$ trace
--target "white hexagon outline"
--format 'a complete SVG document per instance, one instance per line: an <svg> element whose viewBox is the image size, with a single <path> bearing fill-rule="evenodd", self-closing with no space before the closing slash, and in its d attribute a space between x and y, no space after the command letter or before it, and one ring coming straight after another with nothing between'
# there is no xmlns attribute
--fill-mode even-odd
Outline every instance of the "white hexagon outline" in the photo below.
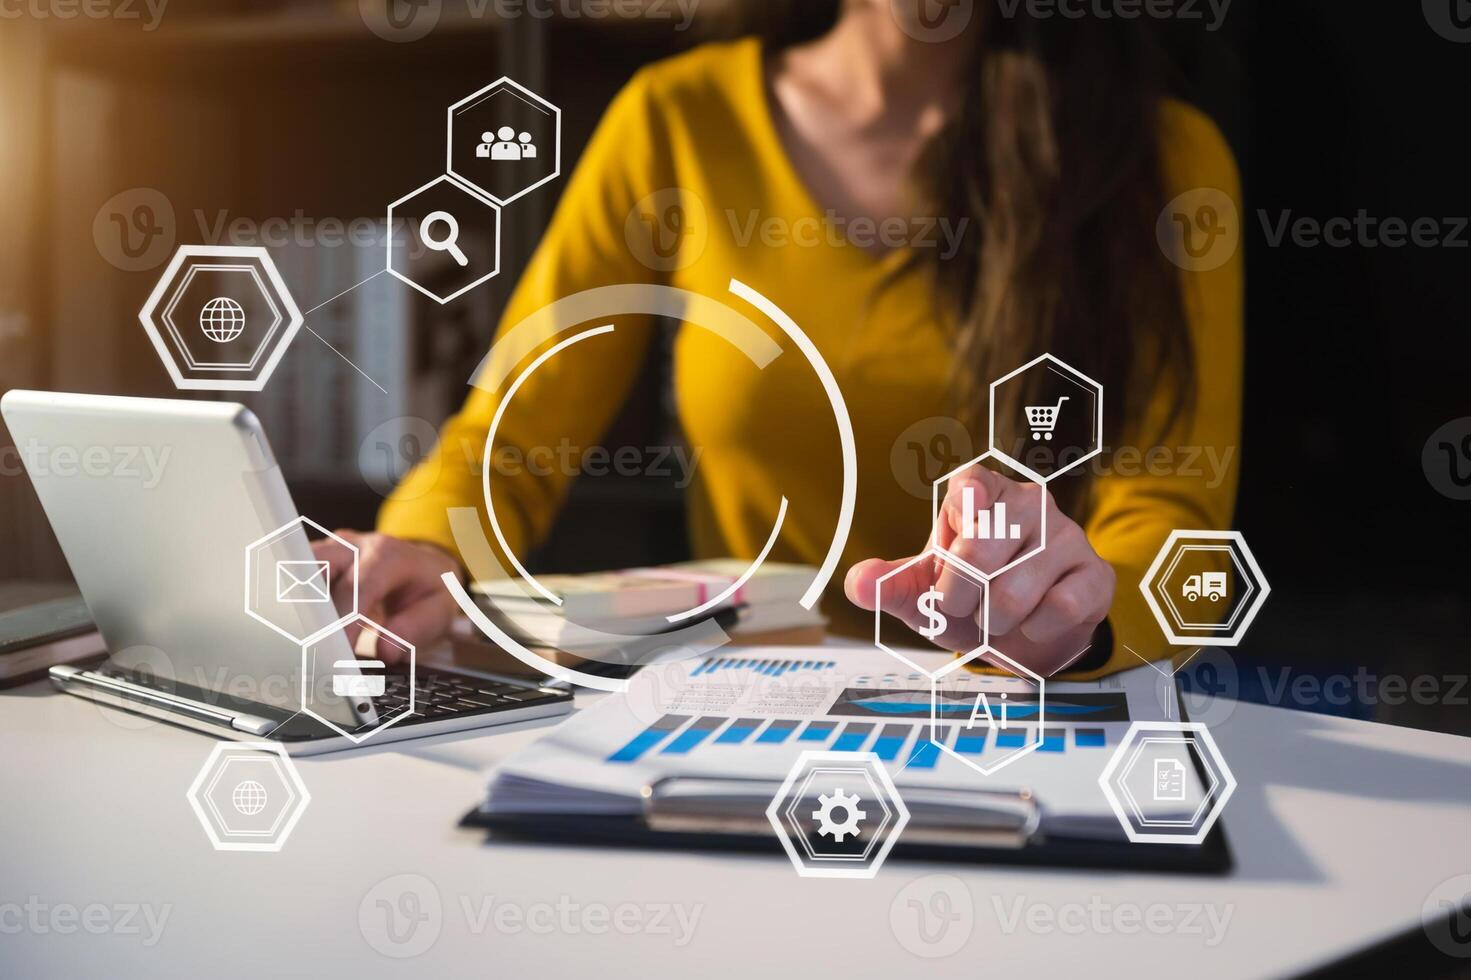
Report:
<svg viewBox="0 0 1471 980"><path fill-rule="evenodd" d="M1099 785L1126 835L1132 843L1201 844L1214 825L1236 788L1237 782L1208 729L1202 722L1134 721L1099 777ZM1207 813L1200 826L1191 834L1159 834L1136 830L1124 812L1122 804L1113 786L1113 776L1132 741L1139 733L1147 731L1172 732L1176 733L1193 732L1199 736L1196 744L1204 746L1211 759L1208 769L1212 767L1219 772L1223 787L1215 803Z"/></svg>
<svg viewBox="0 0 1471 980"><path fill-rule="evenodd" d="M139 313L139 320L178 390L248 391L261 391L303 324L303 318L266 248L262 246L202 245L183 245L178 248ZM254 377L249 379L200 379L186 378L161 334L155 321L155 314L165 294L170 291L181 267L188 258L249 258L258 262L286 313L286 328L275 337L269 356Z"/></svg>
<svg viewBox="0 0 1471 980"><path fill-rule="evenodd" d="M253 756L233 755L214 770L214 775L203 789L201 797L228 837L274 837L297 797L295 788L288 780L283 778L282 770L273 764L274 758L259 755ZM271 766L287 792L287 805L281 808L269 830L261 832L235 830L231 828L227 817L214 802L214 791L221 778L232 768L247 763L263 763Z"/></svg>
<svg viewBox="0 0 1471 980"><path fill-rule="evenodd" d="M216 744L186 793L186 798L216 851L280 852L312 798L291 760L281 745L267 742L243 742L225 741ZM199 799L199 794L222 754L241 751L262 752L270 755L277 767L282 783L291 787L296 796L288 820L272 841L222 841Z"/></svg>
<svg viewBox="0 0 1471 980"><path fill-rule="evenodd" d="M301 645L301 711L356 744L360 744L406 717L414 713L416 705L416 693L417 679L415 646L364 615L356 614L333 628L319 632ZM408 652L409 699L407 704L385 719L380 713L378 724L361 735L344 729L312 708L307 695L313 672L307 668L311 648L319 643L335 630L343 628L352 621L360 621L382 637L386 637Z"/></svg>
<svg viewBox="0 0 1471 980"><path fill-rule="evenodd" d="M559 176L561 171L561 111L558 107L509 77L503 76L449 106L446 111L446 174L461 184L475 189L479 195L500 206L506 205ZM508 85L542 106L550 110L554 118L555 139L553 167L550 173L503 199L480 187L453 169L453 132L455 111L460 107L503 85Z"/></svg>
<svg viewBox="0 0 1471 980"><path fill-rule="evenodd" d="M1207 754L1201 752L1197 740L1172 734L1169 738L1158 736L1145 736L1138 739L1130 758L1123 764L1118 781L1118 790L1129 805L1129 809L1142 827L1194 827L1200 819L1201 815L1210 804L1221 782L1213 762ZM1209 776L1209 782L1196 809L1188 820L1165 820L1146 816L1129 786L1128 779L1138 761L1144 747L1153 743L1175 743L1188 746L1191 755L1202 760Z"/></svg>
<svg viewBox="0 0 1471 980"><path fill-rule="evenodd" d="M805 878L874 878L909 821L910 813L878 756L872 752L835 752L827 750L809 750L802 753L791 768L766 811L767 818L798 875ZM783 801L808 766L855 768L855 764L864 767L876 782L882 795L886 794L896 816L886 838L868 863L862 866L808 867L794 846L782 821Z"/></svg>
<svg viewBox="0 0 1471 980"><path fill-rule="evenodd" d="M913 670L933 681L938 673L947 669L942 667L939 671L931 671L914 662L902 653L887 646L882 639L882 629L887 617L883 611L880 599L883 583L925 559L930 558L951 564L957 573L971 580L981 592L981 644L970 652L970 657L985 649L989 641L989 610L990 592L989 583L983 579L977 579L968 565L955 559L933 545L927 545L923 551L896 568L886 573L875 582L874 643L881 650Z"/></svg>
<svg viewBox="0 0 1471 980"><path fill-rule="evenodd" d="M302 516L298 516L251 543L246 548L244 611L247 615L268 626L276 632L298 644L306 645L339 628L358 615L358 577L359 551L357 547L312 519ZM299 637L288 631L252 608L252 586L255 580L255 559L258 551L299 525L308 525L345 547L352 555L353 565L352 578L352 602L350 611L342 614L330 624L304 637Z"/></svg>
<svg viewBox="0 0 1471 980"><path fill-rule="evenodd" d="M1045 738L1045 678L993 647L988 645L949 662L931 679L930 714L930 731L940 724L937 707L937 685L944 676L961 668L984 654L989 654L1005 663L1001 667L1020 679L1033 681L1037 687L1038 708L1036 738L1022 746L1009 750L992 765L982 765L970 757L959 753L943 742L930 741L940 750L963 763L983 776L990 776L1005 766L1039 749Z"/></svg>
<svg viewBox="0 0 1471 980"><path fill-rule="evenodd" d="M1156 588L1157 597L1163 600L1171 615L1171 619L1182 629L1195 629L1229 631L1241 617L1256 591L1255 582L1230 545L1188 543L1175 551L1168 565L1159 576ZM1192 551L1224 551L1245 586L1244 593L1235 604L1230 618L1223 624L1200 624L1186 621L1170 594L1170 590L1162 587L1173 574L1185 554Z"/></svg>
<svg viewBox="0 0 1471 980"><path fill-rule="evenodd" d="M280 311L270 295L271 291L261 279L257 267L253 264L204 266L191 264L180 283L173 290L169 301L160 315L176 345L184 354L189 370L238 371L244 372L253 371L269 346L271 339L283 321ZM272 322L248 363L244 364L200 363L195 361L190 348L173 318L173 314L189 285L198 272L207 268L213 271L244 272L251 276L258 290L271 310Z"/></svg>
<svg viewBox="0 0 1471 980"><path fill-rule="evenodd" d="M1147 604L1168 641L1173 645L1186 646L1234 646L1238 644L1255 618L1271 591L1270 585L1241 533L1236 531L1202 530L1177 530L1172 530L1139 583L1139 587ZM1259 585L1259 589L1237 627L1227 635L1184 636L1177 632L1167 620L1154 594L1153 583L1166 559L1178 541L1190 539L1212 541L1225 540L1231 542L1239 549L1237 553Z"/></svg>
<svg viewBox="0 0 1471 980"><path fill-rule="evenodd" d="M982 454L942 475L932 483L932 530L929 545L946 558L978 577L987 582L1045 550L1047 534L1047 489L1042 477L1024 466L1015 463L995 450L989 449ZM1042 499L1040 510L1039 530L1040 544L1033 549L1018 556L1005 565L990 573L986 573L938 544L936 535L939 524L941 503L940 486L950 478L988 459L995 459L1020 474L1037 487Z"/></svg>
<svg viewBox="0 0 1471 980"><path fill-rule="evenodd" d="M998 457L1023 472L1030 472L1027 468L996 447L996 417L995 396L997 387L1044 361L1050 362L1071 375L1085 386L1096 390L1097 406L1095 429L1094 448L1077 459L1039 480L1044 484L1102 452L1103 444L1103 422L1104 388L1101 384L1049 353L1044 353L991 383L988 390L988 451L996 453Z"/></svg>
<svg viewBox="0 0 1471 980"><path fill-rule="evenodd" d="M883 816L861 855L849 857L826 856L814 853L806 834L797 837L810 861L839 861L856 864L867 861L893 819L893 810L884 799L884 792L876 783L868 767L847 765L842 767L817 766L810 769L800 789L793 795L787 807L782 811L783 817L795 823L799 820L794 813L797 806L808 791L810 783L819 772L838 773L846 772L860 774L872 792L873 799L883 811Z"/></svg>
<svg viewBox="0 0 1471 980"><path fill-rule="evenodd" d="M387 228L385 269L392 276L443 306L499 274L501 255L501 208L476 188L449 174L443 174L389 204L386 215ZM447 296L442 297L394 268L393 262L395 233L394 226L394 209L440 183L446 183L467 194L479 204L491 209L495 216L494 257L491 271Z"/></svg>

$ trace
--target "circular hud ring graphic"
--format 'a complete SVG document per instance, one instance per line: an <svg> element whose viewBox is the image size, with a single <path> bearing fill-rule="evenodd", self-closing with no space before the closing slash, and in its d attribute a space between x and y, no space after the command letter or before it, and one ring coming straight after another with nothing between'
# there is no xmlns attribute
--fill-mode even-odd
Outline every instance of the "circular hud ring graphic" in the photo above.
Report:
<svg viewBox="0 0 1471 980"><path fill-rule="evenodd" d="M574 344L614 332L612 323L583 330L547 348L505 385L515 367L547 341L575 327L604 318L631 314L669 317L716 332L762 369L784 350L746 316L720 300L666 285L629 284L590 289L558 300L512 327L494 346L475 373L473 384L490 391L505 390L487 433L485 459L492 459L493 441L507 406L526 379L547 360ZM822 563L799 602L807 610L814 606L834 574L850 530L856 494L856 448L849 414L832 372L809 338L781 308L752 288L732 278L729 291L760 311L796 345L818 376L837 422L842 458L842 495L834 535ZM658 635L662 650L679 649L682 657L698 656L729 642L730 636L711 618L678 626L719 606L745 584L766 558L777 539L788 509L784 496L764 547L744 573L721 593L695 607L665 617L675 629ZM625 691L629 682L563 666L525 647L482 612L454 574L445 574L444 583L465 614L491 640L529 666L556 679L603 691ZM451 508L450 525L467 569L487 569L497 564L474 507ZM493 534L527 591L559 606L562 600L531 576L509 546L497 518L490 481L490 466L484 467L482 481L487 513ZM651 638L601 633L600 640L633 643Z"/></svg>

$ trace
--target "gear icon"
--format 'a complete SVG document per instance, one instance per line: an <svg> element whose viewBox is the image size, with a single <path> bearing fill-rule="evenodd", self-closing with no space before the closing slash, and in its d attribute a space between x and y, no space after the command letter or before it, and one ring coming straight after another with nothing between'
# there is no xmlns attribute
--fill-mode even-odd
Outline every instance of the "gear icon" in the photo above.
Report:
<svg viewBox="0 0 1471 980"><path fill-rule="evenodd" d="M819 808L812 812L812 817L818 821L818 834L832 838L837 843L842 843L847 836L859 834L859 821L866 817L866 813L857 806L863 801L855 794L845 794L844 789L838 788L830 795L819 795ZM834 810L843 810L843 819L838 822L833 819Z"/></svg>

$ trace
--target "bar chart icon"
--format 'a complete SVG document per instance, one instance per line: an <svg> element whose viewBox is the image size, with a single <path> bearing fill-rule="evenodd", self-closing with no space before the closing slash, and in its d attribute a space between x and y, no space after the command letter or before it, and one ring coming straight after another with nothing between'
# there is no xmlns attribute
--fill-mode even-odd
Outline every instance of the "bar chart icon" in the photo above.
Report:
<svg viewBox="0 0 1471 980"><path fill-rule="evenodd" d="M963 486L962 491L962 522L961 537L966 540L974 540L1005 539L1016 540L1021 538L1021 525L1016 523L1007 524L1007 512L1005 502L999 501L990 509L976 510L974 486Z"/></svg>

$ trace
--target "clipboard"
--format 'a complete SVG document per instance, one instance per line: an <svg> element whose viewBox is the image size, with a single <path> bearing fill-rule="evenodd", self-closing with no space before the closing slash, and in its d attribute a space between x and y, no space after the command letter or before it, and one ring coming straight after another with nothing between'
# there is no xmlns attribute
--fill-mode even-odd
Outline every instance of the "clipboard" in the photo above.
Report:
<svg viewBox="0 0 1471 980"><path fill-rule="evenodd" d="M1201 844L1131 843L1120 830L1117 840L1042 834L1041 803L1028 792L907 788L902 792L912 815L889 859L1205 874L1227 874L1234 861L1219 818ZM641 813L631 816L544 813L488 814L476 807L463 817L459 826L487 830L493 840L535 841L567 844L632 846L652 850L726 850L779 853L783 852L765 810L780 788L780 781L723 777L717 774L690 774L662 779L643 788ZM1184 718L1184 704L1177 694L1179 717ZM1196 767L1202 779L1208 778L1196 759Z"/></svg>

